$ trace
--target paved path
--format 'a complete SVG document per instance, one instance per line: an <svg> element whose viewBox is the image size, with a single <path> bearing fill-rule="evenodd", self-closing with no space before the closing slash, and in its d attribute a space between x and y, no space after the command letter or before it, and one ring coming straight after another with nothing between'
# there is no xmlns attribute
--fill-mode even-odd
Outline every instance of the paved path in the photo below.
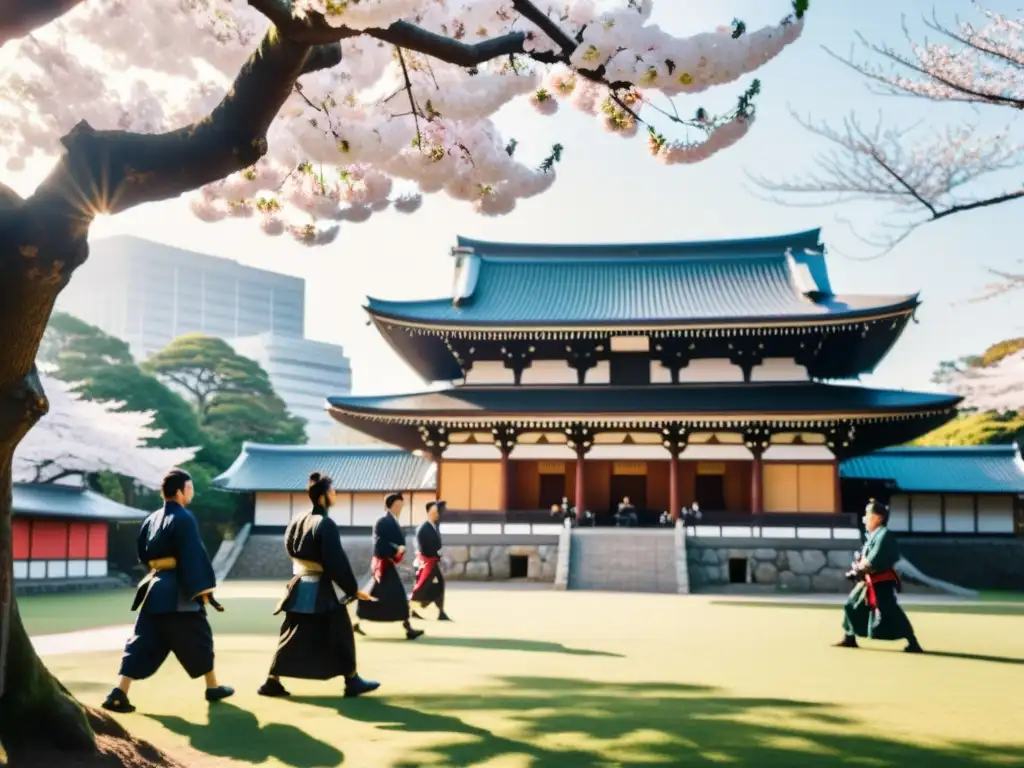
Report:
<svg viewBox="0 0 1024 768"><path fill-rule="evenodd" d="M126 641L131 634L132 625L117 626L75 631L66 633L52 634L33 636L31 639L37 653L42 656L62 655L71 653L98 652L122 649Z"/></svg>

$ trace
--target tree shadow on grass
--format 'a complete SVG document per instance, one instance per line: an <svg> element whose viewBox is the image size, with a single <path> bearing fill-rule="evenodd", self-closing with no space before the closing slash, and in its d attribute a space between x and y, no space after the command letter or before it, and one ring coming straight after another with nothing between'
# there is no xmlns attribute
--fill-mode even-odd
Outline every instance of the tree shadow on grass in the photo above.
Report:
<svg viewBox="0 0 1024 768"><path fill-rule="evenodd" d="M485 638L424 636L415 642L423 645L503 651L515 651L564 654L568 655L613 658L624 658L623 654L579 648L572 648L556 642L526 640L510 638ZM405 643L409 642L404 638L379 638L383 642Z"/></svg>
<svg viewBox="0 0 1024 768"><path fill-rule="evenodd" d="M962 603L937 604L904 603L903 607L912 618L914 614L951 614L1024 616L1024 604L976 604L966 601ZM772 600L712 600L710 605L730 607L791 609L808 610L829 610L841 615L842 611L842 604L838 603L833 604L798 601Z"/></svg>
<svg viewBox="0 0 1024 768"><path fill-rule="evenodd" d="M1024 665L1024 658L1007 657L959 652L941 651L927 650L922 658L933 657L938 657L943 658L1013 665ZM892 652L887 649L862 647L857 650L865 650L873 652Z"/></svg>
<svg viewBox="0 0 1024 768"><path fill-rule="evenodd" d="M831 711L826 704L782 699L729 697L719 690L695 686L653 683L617 684L564 678L504 677L492 685L460 693L393 698L294 697L295 702L335 709L345 717L376 725L381 730L437 733L437 742L404 755L395 768L417 768L428 765L474 765L515 755L529 757L531 768L594 768L612 765L682 765L724 763L741 768L816 768L857 764L894 768L977 768L1024 763L1024 746L999 746L974 743L920 745L884 736L884 723L875 723L876 735L862 732L871 728ZM465 721L485 717L493 731Z"/></svg>
<svg viewBox="0 0 1024 768"><path fill-rule="evenodd" d="M195 750L211 755L253 763L262 763L271 758L293 768L335 768L345 761L341 751L294 726L277 723L261 724L253 713L225 702L219 702L209 707L209 724L195 723L174 715L146 715L169 730L186 738Z"/></svg>

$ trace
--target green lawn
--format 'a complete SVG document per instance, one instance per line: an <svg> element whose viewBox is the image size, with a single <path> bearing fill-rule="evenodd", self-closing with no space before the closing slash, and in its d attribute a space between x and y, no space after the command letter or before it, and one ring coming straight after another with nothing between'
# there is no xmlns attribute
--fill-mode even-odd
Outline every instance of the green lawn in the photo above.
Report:
<svg viewBox="0 0 1024 768"><path fill-rule="evenodd" d="M476 766L554 768L627 765L719 765L782 768L857 766L943 768L1024 764L1024 733L1020 728L1020 693L1024 688L1024 646L1020 631L1021 615L910 610L923 644L935 654L919 657L899 653L899 646L866 643L861 651L829 648L839 633L839 610L728 602L714 598L518 590L451 590L450 608L455 624L424 623L429 635L414 644L399 639L398 627L370 627L371 637L358 639L361 672L384 683L377 695L344 701L339 684L292 681L292 700L267 700L255 695L274 647L276 619L269 615L281 585L228 585L221 593L229 612L213 617L220 675L240 691L233 700L209 708L201 699L201 688L172 663L132 692L140 713L119 718L133 732L185 757L191 766L267 765L293 767ZM70 628L70 615L46 617L48 607L72 605L77 617L96 626L128 620L123 594L29 598L21 603L31 632ZM116 674L120 651L48 657L49 667L82 699L98 703Z"/></svg>

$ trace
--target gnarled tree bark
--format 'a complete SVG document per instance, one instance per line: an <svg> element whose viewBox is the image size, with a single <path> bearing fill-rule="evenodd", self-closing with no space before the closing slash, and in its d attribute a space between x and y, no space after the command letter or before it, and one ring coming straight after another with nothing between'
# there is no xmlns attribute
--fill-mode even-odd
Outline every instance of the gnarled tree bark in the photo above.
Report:
<svg viewBox="0 0 1024 768"><path fill-rule="evenodd" d="M0 742L13 760L36 744L88 750L96 744L83 708L47 670L32 647L13 596L12 505L12 460L16 446L49 407L33 365L56 298L88 254L88 235L92 220L100 213L116 213L144 203L173 198L249 167L267 152L267 130L301 75L338 64L341 56L340 40L362 34L465 67L524 51L525 34L513 33L470 45L400 22L388 28L357 31L331 27L314 13L296 19L287 0L249 0L274 23L219 105L204 119L180 129L156 135L96 130L83 121L62 139L65 151L50 174L27 200L0 183L0 419ZM0 44L24 25L44 23L76 0L17 0L11 12L0 13ZM531 0L513 0L516 10L540 18ZM559 55L531 53L539 61L566 60L568 50ZM581 73L599 79L602 73ZM575 45L563 35L565 47Z"/></svg>

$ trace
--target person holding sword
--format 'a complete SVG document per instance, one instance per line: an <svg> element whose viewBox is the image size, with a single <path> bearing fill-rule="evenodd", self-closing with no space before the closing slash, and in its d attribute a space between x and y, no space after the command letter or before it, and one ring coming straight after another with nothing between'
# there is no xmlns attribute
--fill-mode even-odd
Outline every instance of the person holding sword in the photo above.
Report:
<svg viewBox="0 0 1024 768"><path fill-rule="evenodd" d="M345 697L354 697L376 690L380 683L363 679L357 672L355 642L347 605L354 600L373 602L374 598L359 589L351 566L342 546L338 527L328 514L336 496L332 479L315 471L309 476L308 493L313 506L311 510L292 520L285 531L285 548L293 564L293 578L289 581L285 595L276 608L275 615L284 613L278 644L267 679L257 691L261 696L282 697L290 695L281 682L282 677L316 680L328 680L341 676L345 678Z"/></svg>
<svg viewBox="0 0 1024 768"><path fill-rule="evenodd" d="M197 521L187 506L195 495L191 476L182 469L172 469L162 480L163 507L149 515L142 524L137 542L138 558L150 570L139 583L131 609L138 612L132 634L126 644L120 668L120 679L102 704L103 708L118 713L130 713L136 710L127 697L133 681L147 679L156 673L171 652L192 679L204 677L206 684L205 699L212 704L234 694L233 688L219 684L214 667L214 644L212 630L206 614L206 605L220 612L224 610L214 597L216 578L210 559L201 538Z"/></svg>

